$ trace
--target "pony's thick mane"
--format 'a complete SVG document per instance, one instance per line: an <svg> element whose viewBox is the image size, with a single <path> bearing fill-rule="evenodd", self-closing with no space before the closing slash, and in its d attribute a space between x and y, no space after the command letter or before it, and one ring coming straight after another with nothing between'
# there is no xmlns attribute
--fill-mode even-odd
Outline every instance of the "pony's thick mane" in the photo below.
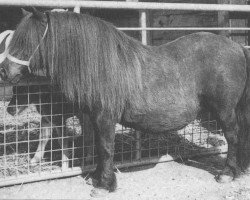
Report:
<svg viewBox="0 0 250 200"><path fill-rule="evenodd" d="M141 68L150 49L118 30L112 25L97 18L86 15L82 15L70 12L58 13L60 12L48 12L47 14L49 29L48 33L45 39L45 47L43 63L45 67L49 70L49 74L54 82L60 85L63 92L71 101L76 101L82 105L83 103L92 109L95 104L101 105L103 109L107 109L117 116L121 114L127 102L135 101L140 102L140 93L142 86ZM42 60L34 59L34 66L39 66ZM33 25L32 29L41 30ZM39 38L41 38L42 33L39 31ZM31 17L26 20L36 20ZM136 102L132 103L136 106ZM38 44L36 40L34 43Z"/></svg>

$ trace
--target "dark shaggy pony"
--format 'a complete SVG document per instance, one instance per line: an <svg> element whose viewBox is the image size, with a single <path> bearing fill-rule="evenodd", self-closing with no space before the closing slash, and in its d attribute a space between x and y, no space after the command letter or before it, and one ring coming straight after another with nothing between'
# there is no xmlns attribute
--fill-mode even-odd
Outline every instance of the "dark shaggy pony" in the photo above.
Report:
<svg viewBox="0 0 250 200"><path fill-rule="evenodd" d="M154 133L165 132L182 128L195 119L201 111L210 111L215 115L223 130L228 143L228 154L225 169L217 176L217 180L222 182L231 180L248 168L250 160L250 141L249 137L250 111L249 52L240 45L224 37L208 33L197 33L185 36L167 44L157 47L145 46L121 32L110 24L95 17L68 12L62 13L48 12L44 14L35 10L24 17L17 29L10 44L9 55L25 61L30 60L29 67L7 58L1 65L1 77L15 83L22 77L30 72L34 74L41 70L56 83L71 102L77 102L79 106L79 112L88 114L92 122L97 140L97 152L99 156L99 161L93 175L96 185L93 195L98 195L100 191L114 191L116 187L116 179L113 169L115 126L117 122L133 128Z"/></svg>

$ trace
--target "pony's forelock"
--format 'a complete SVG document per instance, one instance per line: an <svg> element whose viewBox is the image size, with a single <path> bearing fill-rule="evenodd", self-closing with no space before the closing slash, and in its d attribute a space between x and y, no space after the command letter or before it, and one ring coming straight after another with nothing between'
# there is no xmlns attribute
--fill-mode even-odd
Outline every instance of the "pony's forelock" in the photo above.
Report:
<svg viewBox="0 0 250 200"><path fill-rule="evenodd" d="M28 61L33 53L35 48L39 45L39 47L38 52L34 54L31 60L32 66L32 70L34 73L38 70L43 66L44 45L43 41L40 46L39 44L41 40L41 35L44 30L46 26L46 23L42 22L39 20L33 17L32 12L24 17L18 26L14 34L9 46L9 53L17 58L21 60Z"/></svg>

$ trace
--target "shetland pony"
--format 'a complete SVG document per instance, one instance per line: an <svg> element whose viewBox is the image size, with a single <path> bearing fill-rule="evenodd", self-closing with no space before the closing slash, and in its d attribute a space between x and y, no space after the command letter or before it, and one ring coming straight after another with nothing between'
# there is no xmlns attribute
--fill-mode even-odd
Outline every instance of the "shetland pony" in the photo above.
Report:
<svg viewBox="0 0 250 200"><path fill-rule="evenodd" d="M67 128L65 127L70 117L74 117L77 113L74 108L74 105L67 103L58 91L59 90L52 89L52 87L48 85L42 85L38 88L42 91L35 91L38 87L36 86L15 86L13 89L13 95L9 103L7 108L7 112L12 115L21 114L29 105L34 104L38 112L42 116L40 125L41 129L38 146L34 156L30 161L31 166L41 162L44 156L46 146L48 142L52 137L53 130L55 130L58 140L57 140L62 150L62 168L69 168L69 160L70 156L68 146L69 142L73 139L75 139L82 134L82 129L86 138L91 138L90 134L93 134L93 129L87 115L83 115L84 124L78 132L69 134ZM70 124L72 130L78 124L74 122ZM91 152L86 152L88 157ZM67 137L70 135L75 135L72 137ZM87 156L86 161L89 162L88 158ZM88 140L84 142L88 144Z"/></svg>
<svg viewBox="0 0 250 200"><path fill-rule="evenodd" d="M219 182L231 181L249 167L250 157L250 135L249 131L250 121L250 100L249 53L244 47L224 37L204 32L191 34L161 46L146 46L124 34L109 23L91 16L69 12L58 13L52 12L41 13L34 9L31 13L24 17L15 32L11 41L5 61L1 65L1 77L11 82L18 82L20 78L29 74L35 74L42 69L46 75L51 78L54 84L58 85L67 99L72 102L77 102L79 112L88 114L93 125L97 144L97 152L99 159L97 166L92 176L96 183L96 187L92 192L93 197L108 191L112 192L116 189L117 185L113 167L115 128L117 121L123 125L154 134L180 129L195 119L200 112L210 111L215 115L223 130L228 144L228 153L224 170L216 177Z"/></svg>

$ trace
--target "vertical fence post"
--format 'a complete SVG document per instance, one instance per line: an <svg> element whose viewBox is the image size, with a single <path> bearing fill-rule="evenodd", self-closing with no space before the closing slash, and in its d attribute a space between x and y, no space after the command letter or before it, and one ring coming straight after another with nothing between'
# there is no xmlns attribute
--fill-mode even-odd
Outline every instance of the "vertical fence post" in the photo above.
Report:
<svg viewBox="0 0 250 200"><path fill-rule="evenodd" d="M140 27L143 28L147 28L147 16L146 11L140 11ZM141 33L141 39L143 44L146 45L147 45L147 32L146 30L142 30Z"/></svg>
<svg viewBox="0 0 250 200"><path fill-rule="evenodd" d="M141 158L141 132L139 131L135 131L135 138L136 142L135 145L136 150L135 155L135 160L140 160Z"/></svg>
<svg viewBox="0 0 250 200"><path fill-rule="evenodd" d="M80 13L80 6L75 6L74 8L74 12L79 13Z"/></svg>
<svg viewBox="0 0 250 200"><path fill-rule="evenodd" d="M140 160L141 158L141 132L139 131L135 131L135 133L136 145L135 143L136 149L135 158L136 160ZM146 28L147 26L147 18L146 11L140 11L140 27L142 28ZM147 45L147 32L146 30L142 30L141 32L141 36L142 44Z"/></svg>
<svg viewBox="0 0 250 200"><path fill-rule="evenodd" d="M228 27L230 26L229 21L230 21L229 18L229 12L227 11L222 11L218 12L218 27ZM220 33L218 34L228 37L230 36L230 31L226 30L222 30L218 32ZM230 0L218 0L218 4L230 4Z"/></svg>

